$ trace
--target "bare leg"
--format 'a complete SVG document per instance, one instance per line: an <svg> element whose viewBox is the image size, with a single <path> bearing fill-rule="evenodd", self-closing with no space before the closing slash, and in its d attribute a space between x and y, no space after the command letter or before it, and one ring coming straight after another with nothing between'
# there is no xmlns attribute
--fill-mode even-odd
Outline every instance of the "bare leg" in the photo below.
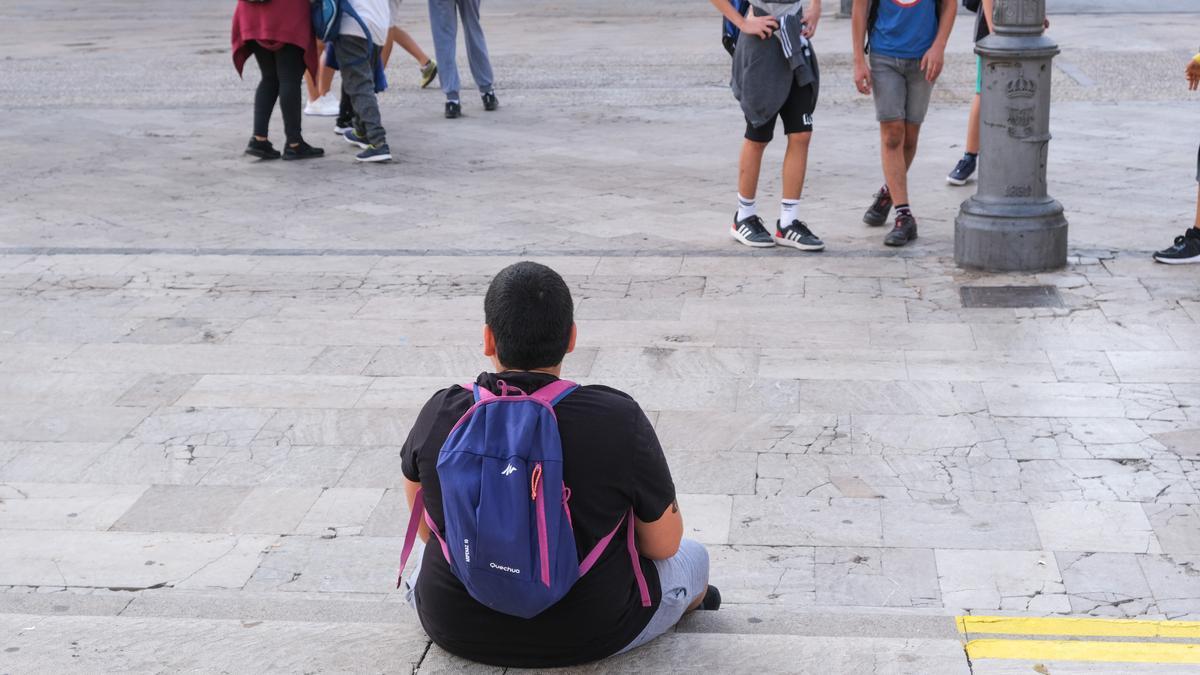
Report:
<svg viewBox="0 0 1200 675"><path fill-rule="evenodd" d="M1195 229L1200 230L1200 188L1198 188L1197 210L1196 215L1195 223L1194 225Z"/></svg>
<svg viewBox="0 0 1200 675"><path fill-rule="evenodd" d="M981 96L977 93L973 99L968 124L966 147L966 153L978 154L980 147L980 116Z"/></svg>
<svg viewBox="0 0 1200 675"><path fill-rule="evenodd" d="M908 204L907 181L907 165L908 159L905 152L907 146L905 135L907 124L902 120L884 122L880 123L881 141L881 160L884 177L894 204Z"/></svg>
<svg viewBox="0 0 1200 675"><path fill-rule="evenodd" d="M423 66L430 62L430 57L424 52L418 44L407 32L400 28L393 27L397 34L394 40L407 52L416 60L419 66Z"/></svg>
<svg viewBox="0 0 1200 675"><path fill-rule="evenodd" d="M755 199L763 155L768 144L745 140L741 152L739 163L738 193L748 199Z"/></svg>
<svg viewBox="0 0 1200 675"><path fill-rule="evenodd" d="M324 43L318 40L316 44L319 54L318 82L314 82L312 75L306 69L304 77L308 98L310 102L315 101L329 92L332 87L332 82L334 75L334 71L325 65L325 50Z"/></svg>
<svg viewBox="0 0 1200 675"><path fill-rule="evenodd" d="M905 131L903 149L906 169L910 168L914 160L917 148L920 131L920 124L905 123Z"/></svg>
<svg viewBox="0 0 1200 675"><path fill-rule="evenodd" d="M812 132L788 134L788 143L783 163L782 186L782 198L788 200L797 200L801 197L806 174L807 161Z"/></svg>
<svg viewBox="0 0 1200 675"><path fill-rule="evenodd" d="M381 53L382 62L385 70L389 62L393 46L393 42L397 40L396 33L399 29L394 26L389 28L386 40Z"/></svg>
<svg viewBox="0 0 1200 675"><path fill-rule="evenodd" d="M700 607L704 600L707 594L707 586L704 591L697 596L689 605L686 612L690 612L696 610Z"/></svg>

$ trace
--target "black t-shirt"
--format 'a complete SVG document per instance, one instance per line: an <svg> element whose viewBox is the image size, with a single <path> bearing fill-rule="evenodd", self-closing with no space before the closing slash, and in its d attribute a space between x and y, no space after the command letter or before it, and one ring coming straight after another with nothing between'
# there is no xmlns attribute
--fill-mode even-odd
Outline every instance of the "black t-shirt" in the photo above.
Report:
<svg viewBox="0 0 1200 675"><path fill-rule="evenodd" d="M558 603L529 620L497 612L474 600L451 570L435 540L426 547L415 591L418 614L428 635L446 651L477 662L508 667L556 667L579 664L607 657L625 647L645 629L662 596L656 568L649 559L639 559L651 593L652 607L642 607L622 527L592 569ZM662 449L647 417L631 396L604 386L582 386L554 406L562 439L564 484L571 489L570 506L577 549L582 557L610 532L632 505L637 517L646 523L658 520L675 498L675 490ZM402 449L402 471L409 480L422 483L424 504L436 525L444 532L441 492L436 469L438 454L452 427L474 402L472 392L456 386L435 393L421 411ZM499 374L481 373L477 382L499 394L499 379L530 393L556 380L552 375L523 372L507 372Z"/></svg>
<svg viewBox="0 0 1200 675"><path fill-rule="evenodd" d="M977 42L988 36L990 33L983 9L981 4L981 6L977 13L975 36L975 42Z"/></svg>

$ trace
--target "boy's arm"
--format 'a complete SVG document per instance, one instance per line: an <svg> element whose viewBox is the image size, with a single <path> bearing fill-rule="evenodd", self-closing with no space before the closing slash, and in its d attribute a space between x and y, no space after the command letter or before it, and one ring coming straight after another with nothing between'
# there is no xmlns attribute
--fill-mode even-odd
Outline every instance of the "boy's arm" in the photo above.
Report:
<svg viewBox="0 0 1200 675"><path fill-rule="evenodd" d="M727 0L710 0L711 4L728 20L742 32L750 34L763 39L769 38L778 27L778 22L771 16L762 17L754 16L752 12L749 16L744 16L738 13L731 3Z"/></svg>
<svg viewBox="0 0 1200 675"><path fill-rule="evenodd" d="M805 25L803 37L811 39L815 34L817 26L821 17L821 0L810 0L809 4L804 13L803 18Z"/></svg>
<svg viewBox="0 0 1200 675"><path fill-rule="evenodd" d="M952 0L943 0L941 13L939 20L937 35L932 46L921 59L921 69L926 73L926 79L930 82L935 82L940 75L944 66L944 52L953 27L957 11L957 3Z"/></svg>
<svg viewBox="0 0 1200 675"><path fill-rule="evenodd" d="M1197 53L1189 63L1186 70L1186 74L1189 85L1189 90L1196 91L1200 85L1200 53Z"/></svg>
<svg viewBox="0 0 1200 675"><path fill-rule="evenodd" d="M409 513L411 513L414 505L417 491L421 488L421 484L410 480L406 477L403 477L403 482ZM430 532L423 518L419 525L418 536L422 542L428 542Z"/></svg>
<svg viewBox="0 0 1200 675"><path fill-rule="evenodd" d="M852 37L852 52L854 60L854 80L856 88L860 93L867 94L871 92L872 83L870 70L867 64L864 50L866 42L868 14L868 0L853 0L851 29Z"/></svg>
<svg viewBox="0 0 1200 675"><path fill-rule="evenodd" d="M994 32L993 18L994 8L994 0L982 0L981 9L984 15L984 17L989 33Z"/></svg>
<svg viewBox="0 0 1200 675"><path fill-rule="evenodd" d="M639 519L635 519L635 531L637 539L637 548L642 556L655 560L665 560L675 555L679 548L683 533L683 520L676 500L672 503L657 520L647 523Z"/></svg>

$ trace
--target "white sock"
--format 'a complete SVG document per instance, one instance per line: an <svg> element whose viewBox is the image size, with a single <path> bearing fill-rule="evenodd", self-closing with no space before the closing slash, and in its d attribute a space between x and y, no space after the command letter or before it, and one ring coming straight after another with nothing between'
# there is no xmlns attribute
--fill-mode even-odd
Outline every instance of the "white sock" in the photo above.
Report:
<svg viewBox="0 0 1200 675"><path fill-rule="evenodd" d="M738 208L736 218L739 222L749 217L756 215L757 211L756 206L756 200L752 198L749 199L738 193Z"/></svg>
<svg viewBox="0 0 1200 675"><path fill-rule="evenodd" d="M780 223L780 228L785 228L792 224L794 221L799 220L799 208L800 200L789 200L785 199L781 200Z"/></svg>

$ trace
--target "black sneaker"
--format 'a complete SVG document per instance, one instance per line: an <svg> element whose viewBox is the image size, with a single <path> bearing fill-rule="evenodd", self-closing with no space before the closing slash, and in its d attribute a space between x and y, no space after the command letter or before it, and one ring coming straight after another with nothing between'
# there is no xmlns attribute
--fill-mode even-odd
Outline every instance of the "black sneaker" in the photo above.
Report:
<svg viewBox="0 0 1200 675"><path fill-rule="evenodd" d="M344 132L343 137L347 142L362 149L368 149L370 145L366 138L353 129L351 129Z"/></svg>
<svg viewBox="0 0 1200 675"><path fill-rule="evenodd" d="M461 117L461 106L460 102L452 101L447 101L445 104L445 110L444 114L446 119L455 119Z"/></svg>
<svg viewBox="0 0 1200 675"><path fill-rule="evenodd" d="M322 148L313 147L302 140L294 147L290 145L285 146L283 154L283 160L297 160L321 157L325 155Z"/></svg>
<svg viewBox="0 0 1200 675"><path fill-rule="evenodd" d="M483 106L485 111L495 111L499 106L498 100L494 92L487 92L482 94L482 98Z"/></svg>
<svg viewBox="0 0 1200 675"><path fill-rule="evenodd" d="M721 605L721 596L719 590L716 586L708 585L706 593L699 608L702 610L715 611L719 609Z"/></svg>
<svg viewBox="0 0 1200 675"><path fill-rule="evenodd" d="M780 245L793 247L805 251L822 251L825 247L823 241L813 233L803 221L796 220L785 228L780 229L780 220L776 224L776 232L774 236L775 242Z"/></svg>
<svg viewBox="0 0 1200 675"><path fill-rule="evenodd" d="M897 247L903 246L918 238L916 219L911 214L901 213L897 213L895 220L894 227L886 236L884 241L885 245Z"/></svg>
<svg viewBox="0 0 1200 675"><path fill-rule="evenodd" d="M252 136L245 150L245 154L256 157L263 160L271 160L280 159L281 153L273 147L272 143L268 140L257 140Z"/></svg>
<svg viewBox="0 0 1200 675"><path fill-rule="evenodd" d="M1153 254L1155 261L1166 264L1177 264L1200 263L1200 231L1195 228L1189 228L1184 235L1176 237L1172 246Z"/></svg>
<svg viewBox="0 0 1200 675"><path fill-rule="evenodd" d="M736 212L735 221L731 230L731 235L734 239L747 246L758 248L775 247L775 240L765 227L761 218L756 215L750 216L740 221L736 221Z"/></svg>
<svg viewBox="0 0 1200 675"><path fill-rule="evenodd" d="M893 205L893 202L889 192L885 188L874 195L874 201L865 213L862 221L867 225L875 227L884 225Z"/></svg>
<svg viewBox="0 0 1200 675"><path fill-rule="evenodd" d="M947 177L947 182L952 185L959 186L967 185L966 184L977 169L977 156L965 153Z"/></svg>
<svg viewBox="0 0 1200 675"><path fill-rule="evenodd" d="M356 155L356 160L360 162L387 162L392 160L389 147L386 143L379 146L370 145L362 152Z"/></svg>

